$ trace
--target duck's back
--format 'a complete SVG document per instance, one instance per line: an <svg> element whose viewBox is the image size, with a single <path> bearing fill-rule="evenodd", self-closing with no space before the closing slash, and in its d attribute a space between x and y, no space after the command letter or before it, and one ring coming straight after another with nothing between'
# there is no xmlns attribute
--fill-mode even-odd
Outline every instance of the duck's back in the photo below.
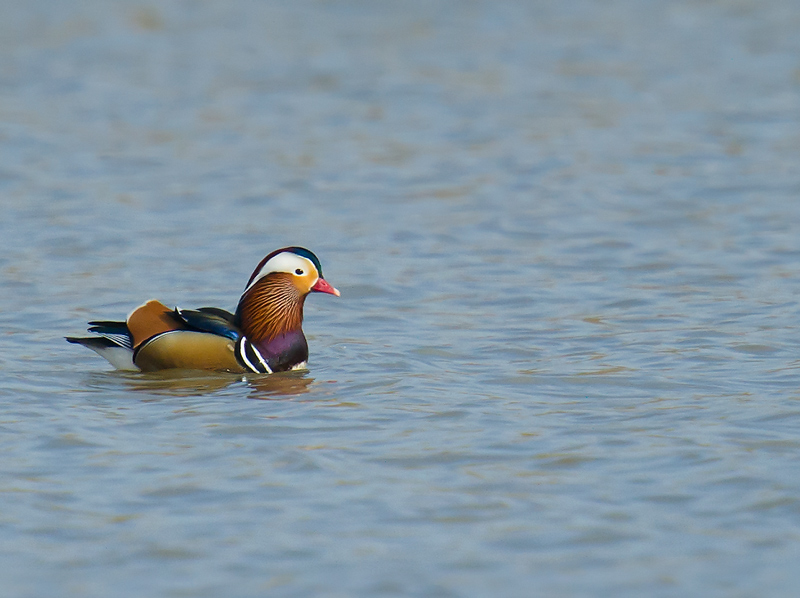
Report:
<svg viewBox="0 0 800 598"><path fill-rule="evenodd" d="M240 372L245 371L236 358L234 339L208 331L194 329L182 315L181 310L173 310L158 301L150 300L128 315L127 324L135 349L133 361L142 371L152 371L175 368L186 369L225 370ZM193 315L192 321L219 320L219 315L215 318L200 312L186 312Z"/></svg>

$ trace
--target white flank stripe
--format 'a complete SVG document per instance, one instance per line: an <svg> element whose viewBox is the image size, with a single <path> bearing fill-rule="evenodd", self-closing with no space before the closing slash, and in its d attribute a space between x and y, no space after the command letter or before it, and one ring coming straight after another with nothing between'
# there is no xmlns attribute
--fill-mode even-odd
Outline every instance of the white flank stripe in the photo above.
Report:
<svg viewBox="0 0 800 598"><path fill-rule="evenodd" d="M255 373L262 373L260 369L250 362L248 358L245 344L246 342L254 352L265 371L264 373L273 373L267 362L263 358L263 357L253 344L248 341L246 337L243 336L239 341L239 351L241 358L250 370Z"/></svg>
<svg viewBox="0 0 800 598"><path fill-rule="evenodd" d="M255 346L251 343L250 345L252 349L258 358L261 364L265 369L267 374L268 373L272 373L272 371L268 364L263 358L263 357Z"/></svg>
<svg viewBox="0 0 800 598"><path fill-rule="evenodd" d="M248 360L244 344L247 340L246 337L242 337L239 342L239 350L241 358L252 372L260 373L258 369Z"/></svg>

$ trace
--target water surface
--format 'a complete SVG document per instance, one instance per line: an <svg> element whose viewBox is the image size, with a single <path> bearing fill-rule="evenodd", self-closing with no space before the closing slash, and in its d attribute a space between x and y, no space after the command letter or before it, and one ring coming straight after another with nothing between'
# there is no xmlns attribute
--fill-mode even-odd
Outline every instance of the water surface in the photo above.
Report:
<svg viewBox="0 0 800 598"><path fill-rule="evenodd" d="M798 309L800 238L800 10L791 2L364 2L33 2L5 4L0 29L0 451L0 579L9 596L43 596L795 596L800 589L800 439ZM64 342L90 319L117 319L151 296L173 305L234 307L251 270L270 250L295 243L313 249L342 297L312 296L305 310L311 357L307 372L259 378L185 372L147 375L115 372L95 354Z"/></svg>

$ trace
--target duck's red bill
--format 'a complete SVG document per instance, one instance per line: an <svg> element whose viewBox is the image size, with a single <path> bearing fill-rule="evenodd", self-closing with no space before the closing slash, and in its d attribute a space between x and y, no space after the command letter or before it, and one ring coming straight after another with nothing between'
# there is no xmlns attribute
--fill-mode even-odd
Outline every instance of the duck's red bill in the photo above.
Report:
<svg viewBox="0 0 800 598"><path fill-rule="evenodd" d="M311 291L321 292L331 294L336 296L340 296L340 292L326 281L325 279L319 278L316 283L312 286Z"/></svg>

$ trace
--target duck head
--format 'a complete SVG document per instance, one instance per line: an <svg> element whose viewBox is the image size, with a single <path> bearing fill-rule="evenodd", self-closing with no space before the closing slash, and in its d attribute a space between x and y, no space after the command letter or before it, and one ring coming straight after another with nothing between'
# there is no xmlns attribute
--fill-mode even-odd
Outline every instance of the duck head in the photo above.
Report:
<svg viewBox="0 0 800 598"><path fill-rule="evenodd" d="M252 274L241 297L236 311L235 322L251 342L269 341L287 333L301 331L304 300L310 292L319 292L340 296L339 292L323 278L321 265L317 257L309 250L299 247L287 247L275 251L266 256L258 265Z"/></svg>

